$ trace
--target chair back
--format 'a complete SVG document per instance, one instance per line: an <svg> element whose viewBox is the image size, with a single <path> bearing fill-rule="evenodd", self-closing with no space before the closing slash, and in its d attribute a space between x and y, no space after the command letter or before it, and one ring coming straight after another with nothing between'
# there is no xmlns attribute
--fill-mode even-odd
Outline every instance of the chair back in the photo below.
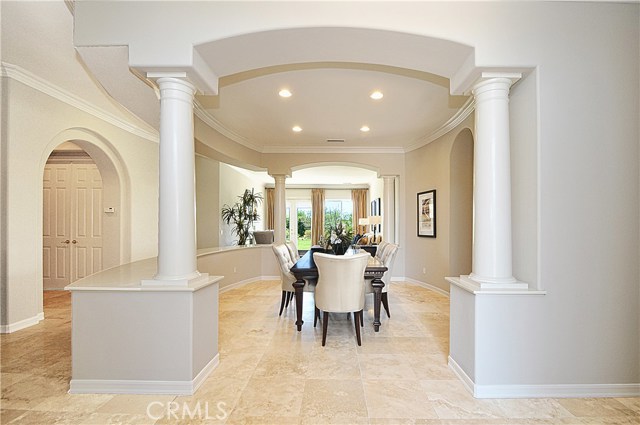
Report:
<svg viewBox="0 0 640 425"><path fill-rule="evenodd" d="M264 230L262 231L254 231L253 234L255 239L255 243L258 244L270 244L274 242L274 230Z"/></svg>
<svg viewBox="0 0 640 425"><path fill-rule="evenodd" d="M391 281L392 272L395 259L397 252L399 248L399 245L389 243L385 250L383 264L387 267L387 271L384 274L381 279L385 284L383 291L386 291Z"/></svg>
<svg viewBox="0 0 640 425"><path fill-rule="evenodd" d="M384 241L383 241L378 246L376 250L375 257L376 258L383 262L384 262L384 258L386 249L390 244L388 242Z"/></svg>
<svg viewBox="0 0 640 425"><path fill-rule="evenodd" d="M362 310L364 306L364 298L365 284L364 273L370 256L367 252L351 255L337 255L325 254L315 252L313 257L318 270L318 280L315 291L315 304L321 310L327 312L354 312Z"/></svg>
<svg viewBox="0 0 640 425"><path fill-rule="evenodd" d="M280 270L283 290L288 291L294 291L293 284L296 280L295 276L290 272L291 267L295 264L291 259L289 251L285 244L280 244L276 245L272 245L272 249L274 253Z"/></svg>
<svg viewBox="0 0 640 425"><path fill-rule="evenodd" d="M389 285L391 282L392 271L395 260L395 257L400 246L397 244L388 243L383 249L384 250L383 254L384 260L379 258L378 258L383 264L387 269L381 278L385 285L382 289L382 292L387 292L389 288ZM367 279L365 287L365 293L373 293L372 281Z"/></svg>
<svg viewBox="0 0 640 425"><path fill-rule="evenodd" d="M300 259L300 254L299 256L298 250L296 246L293 242L287 242L285 245L289 251L291 259L292 260L294 264Z"/></svg>

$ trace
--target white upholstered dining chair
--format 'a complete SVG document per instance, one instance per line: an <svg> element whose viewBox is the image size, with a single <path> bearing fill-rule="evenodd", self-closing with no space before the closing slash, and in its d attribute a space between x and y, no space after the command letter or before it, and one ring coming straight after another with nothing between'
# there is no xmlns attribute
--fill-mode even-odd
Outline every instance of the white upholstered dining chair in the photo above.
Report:
<svg viewBox="0 0 640 425"><path fill-rule="evenodd" d="M314 260L318 270L318 280L315 291L315 307L323 312L323 318L322 322L323 330L322 346L325 346L326 340L329 313L354 313L354 321L358 346L361 345L360 326L364 305L365 283L364 274L370 254L366 252L360 254L348 255L335 255L319 253L314 253Z"/></svg>
<svg viewBox="0 0 640 425"><path fill-rule="evenodd" d="M300 259L300 256L297 247L294 243L290 241L285 244L290 254L291 260L292 260L294 264Z"/></svg>
<svg viewBox="0 0 640 425"><path fill-rule="evenodd" d="M392 270L396 254L399 248L399 245L391 243L387 243L381 251L381 257L375 256L388 268L381 278L384 284L382 291L381 301L386 313L389 318L390 316L388 301L388 290L391 282ZM373 293L372 280L367 280L365 290L366 294Z"/></svg>
<svg viewBox="0 0 640 425"><path fill-rule="evenodd" d="M297 280L290 270L295 263L291 258L289 250L285 244L279 244L277 245L272 245L272 249L275 255L280 270L282 293L279 315L281 315L285 305L288 306L295 290L293 284Z"/></svg>

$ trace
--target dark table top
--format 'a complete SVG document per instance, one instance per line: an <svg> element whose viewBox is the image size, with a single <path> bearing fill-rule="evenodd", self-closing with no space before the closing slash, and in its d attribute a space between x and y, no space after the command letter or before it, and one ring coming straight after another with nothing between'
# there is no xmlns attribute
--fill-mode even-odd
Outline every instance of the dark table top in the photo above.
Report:
<svg viewBox="0 0 640 425"><path fill-rule="evenodd" d="M326 250L313 249L304 254L294 265L290 270L297 278L304 276L307 277L317 277L318 275L317 267L313 259L313 252L321 252L325 254ZM382 262L372 256L368 262L367 266L365 270L365 275L384 273L387 269ZM349 255L348 251L345 255Z"/></svg>

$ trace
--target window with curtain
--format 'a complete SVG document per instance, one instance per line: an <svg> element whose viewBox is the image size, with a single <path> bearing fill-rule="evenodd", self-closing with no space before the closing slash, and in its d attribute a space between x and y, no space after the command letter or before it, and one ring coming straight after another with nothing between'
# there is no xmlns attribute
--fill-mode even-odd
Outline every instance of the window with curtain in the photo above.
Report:
<svg viewBox="0 0 640 425"><path fill-rule="evenodd" d="M325 193L324 189L316 189L311 190L312 200L312 222L311 231L312 245L318 244L320 238L324 232L324 209Z"/></svg>
<svg viewBox="0 0 640 425"><path fill-rule="evenodd" d="M352 200L338 199L332 199L328 200L325 200L325 219L324 228L327 229L331 227L335 227L338 222L342 222L344 228L346 228L347 232L353 232L353 204Z"/></svg>
<svg viewBox="0 0 640 425"><path fill-rule="evenodd" d="M268 230L275 229L274 198L275 188L265 188L265 229Z"/></svg>
<svg viewBox="0 0 640 425"><path fill-rule="evenodd" d="M354 229L356 229L353 233L363 234L367 232L366 226L362 226L358 225L360 219L368 217L368 204L367 199L368 189L352 189L351 193L352 197L353 219L352 223Z"/></svg>

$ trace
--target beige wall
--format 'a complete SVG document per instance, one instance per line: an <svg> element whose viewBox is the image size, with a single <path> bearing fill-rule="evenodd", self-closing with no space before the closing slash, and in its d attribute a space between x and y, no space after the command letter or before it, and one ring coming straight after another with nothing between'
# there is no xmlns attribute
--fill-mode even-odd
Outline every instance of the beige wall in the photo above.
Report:
<svg viewBox="0 0 640 425"><path fill-rule="evenodd" d="M3 326L34 318L42 313L42 184L44 165L51 151L69 135L95 159L105 180L105 174L120 172L118 177L121 188L118 217L120 229L118 233L110 232L105 238L117 238L120 248L120 259L107 258L107 263L140 259L155 255L157 248L157 198L158 190L157 167L157 144L134 135L43 93L7 77L3 77L3 83L10 95L3 100L10 113L3 117L3 151L6 155L6 167L2 167L3 197L9 207L3 213L5 236L2 241L2 251L6 253L2 279L2 290L7 298L3 313Z"/></svg>
<svg viewBox="0 0 640 425"><path fill-rule="evenodd" d="M419 149L414 150L406 156L406 175L412 177L405 180L405 207L401 217L406 224L405 229L405 277L429 284L447 292L449 291L449 284L443 279L451 274L450 259L451 179L450 160L452 147L456 138L460 132L472 127L473 120L470 116L454 130L437 140ZM417 237L417 215L417 193L436 189L436 238Z"/></svg>
<svg viewBox="0 0 640 425"><path fill-rule="evenodd" d="M211 253L198 255L197 263L198 271L224 277L219 284L220 290L224 290L233 285L254 282L264 279L271 279L280 280L279 268L277 264L275 256L270 245L258 245L249 247L235 247L223 248L219 250L213 250Z"/></svg>
<svg viewBox="0 0 640 425"><path fill-rule="evenodd" d="M265 196L264 183L253 178L250 175L240 172L226 164L221 163L219 177L219 205L220 209L226 204L231 206L238 201L238 196L242 195L246 189L254 189L256 193L259 192ZM231 225L224 224L220 219L219 230L220 234L219 243L220 246L229 246L237 244L237 235L231 233ZM263 229L264 214L260 214L260 222L256 222L256 230ZM219 209L216 216L220 217Z"/></svg>
<svg viewBox="0 0 640 425"><path fill-rule="evenodd" d="M215 247L219 245L220 198L220 186L219 182L220 174L220 162L196 154L195 164L196 168L196 216L197 248Z"/></svg>

